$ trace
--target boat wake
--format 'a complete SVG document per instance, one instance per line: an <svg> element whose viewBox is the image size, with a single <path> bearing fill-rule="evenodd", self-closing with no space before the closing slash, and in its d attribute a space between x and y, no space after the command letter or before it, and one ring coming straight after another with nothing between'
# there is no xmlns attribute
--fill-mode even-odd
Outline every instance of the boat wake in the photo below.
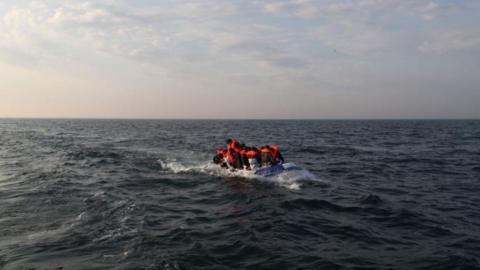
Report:
<svg viewBox="0 0 480 270"><path fill-rule="evenodd" d="M318 178L308 170L300 168L292 171L284 171L274 175L266 176L255 174L255 171L240 170L232 171L222 168L215 164L209 161L197 162L181 162L175 159L171 159L161 160L160 158L159 162L163 170L176 174L192 174L197 173L206 174L219 177L239 177L258 180L260 181L272 183L279 186L294 190L300 190L303 181L309 181L326 182Z"/></svg>

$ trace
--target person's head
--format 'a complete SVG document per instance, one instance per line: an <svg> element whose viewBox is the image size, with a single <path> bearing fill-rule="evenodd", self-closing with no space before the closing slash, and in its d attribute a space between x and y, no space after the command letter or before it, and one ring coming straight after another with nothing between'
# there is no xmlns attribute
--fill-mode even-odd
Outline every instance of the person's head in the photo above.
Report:
<svg viewBox="0 0 480 270"><path fill-rule="evenodd" d="M232 139L231 138L227 140L226 143L227 144L231 144L232 143Z"/></svg>

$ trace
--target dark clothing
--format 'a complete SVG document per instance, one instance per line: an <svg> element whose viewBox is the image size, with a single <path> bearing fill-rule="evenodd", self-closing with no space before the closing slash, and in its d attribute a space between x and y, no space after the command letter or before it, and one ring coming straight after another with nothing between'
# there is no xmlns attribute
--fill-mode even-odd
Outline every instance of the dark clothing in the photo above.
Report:
<svg viewBox="0 0 480 270"><path fill-rule="evenodd" d="M260 158L261 162L260 163L262 167L267 166L269 166L273 164L274 160L272 154L269 152L261 152L260 154Z"/></svg>
<svg viewBox="0 0 480 270"><path fill-rule="evenodd" d="M277 152L277 156L274 160L274 163L277 164L281 162L282 163L284 163L285 162L283 157L280 152Z"/></svg>
<svg viewBox="0 0 480 270"><path fill-rule="evenodd" d="M218 154L214 156L213 161L215 164L220 164L222 163L224 159L222 155L220 154Z"/></svg>
<svg viewBox="0 0 480 270"><path fill-rule="evenodd" d="M261 156L259 152L252 158L254 158L259 166L261 165Z"/></svg>
<svg viewBox="0 0 480 270"><path fill-rule="evenodd" d="M229 165L235 169L243 169L243 166L241 156L239 153L232 150L229 153L228 159Z"/></svg>
<svg viewBox="0 0 480 270"><path fill-rule="evenodd" d="M250 164L248 158L249 157L245 154L242 154L241 157L242 161L242 165L247 169L249 170L251 169Z"/></svg>
<svg viewBox="0 0 480 270"><path fill-rule="evenodd" d="M260 149L261 165L262 166L266 166L275 165L280 163L284 163L284 159L279 150L278 146L271 147L269 146L265 146Z"/></svg>

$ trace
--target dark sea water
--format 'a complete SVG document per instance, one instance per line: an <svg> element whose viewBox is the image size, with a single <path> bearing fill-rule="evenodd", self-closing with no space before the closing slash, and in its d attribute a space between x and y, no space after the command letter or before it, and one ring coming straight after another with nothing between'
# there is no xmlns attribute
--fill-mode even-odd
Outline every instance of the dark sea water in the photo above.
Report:
<svg viewBox="0 0 480 270"><path fill-rule="evenodd" d="M0 269L480 269L480 121L455 120L419 121L399 120L349 121L228 121L171 120L0 120ZM235 175L216 168L210 162L214 149L222 147L226 138L233 136L248 144L279 144L285 158L305 169L293 175L282 175L268 179Z"/></svg>

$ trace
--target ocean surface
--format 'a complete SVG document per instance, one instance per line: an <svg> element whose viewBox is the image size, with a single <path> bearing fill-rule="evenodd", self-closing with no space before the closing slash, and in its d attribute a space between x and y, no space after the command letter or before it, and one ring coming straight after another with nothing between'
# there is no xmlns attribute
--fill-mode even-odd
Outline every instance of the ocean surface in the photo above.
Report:
<svg viewBox="0 0 480 270"><path fill-rule="evenodd" d="M0 269L449 269L480 269L480 121L470 120L327 120L315 121L139 120L26 120L4 119L0 121ZM304 170L268 178L232 173L216 167L211 161L215 149L222 147L230 136L249 145L278 144L286 160L301 166Z"/></svg>

